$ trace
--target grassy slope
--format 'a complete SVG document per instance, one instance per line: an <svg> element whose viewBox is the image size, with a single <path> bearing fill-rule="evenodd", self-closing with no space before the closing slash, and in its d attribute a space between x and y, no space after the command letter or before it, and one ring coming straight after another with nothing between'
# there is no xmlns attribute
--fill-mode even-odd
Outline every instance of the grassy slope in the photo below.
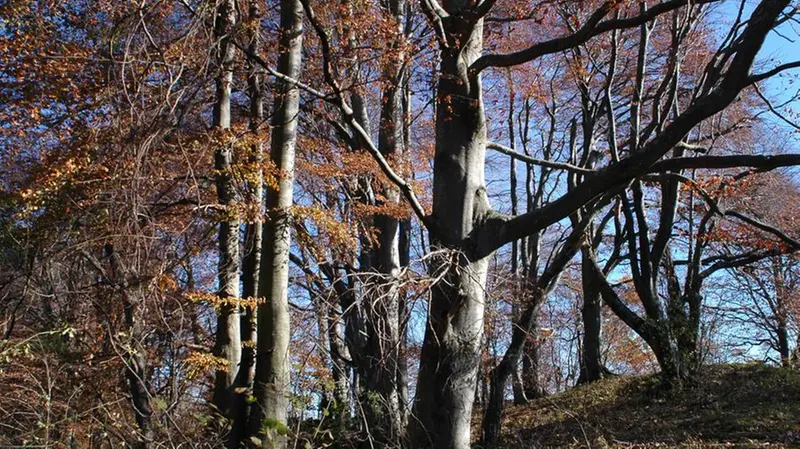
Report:
<svg viewBox="0 0 800 449"><path fill-rule="evenodd" d="M767 447L771 448L800 447L800 372L757 365L729 365L705 368L696 384L677 392L663 391L654 376L620 377L585 386L522 406L508 408L504 424L504 439L502 448L666 448L672 447L695 448L739 447L744 448Z"/></svg>

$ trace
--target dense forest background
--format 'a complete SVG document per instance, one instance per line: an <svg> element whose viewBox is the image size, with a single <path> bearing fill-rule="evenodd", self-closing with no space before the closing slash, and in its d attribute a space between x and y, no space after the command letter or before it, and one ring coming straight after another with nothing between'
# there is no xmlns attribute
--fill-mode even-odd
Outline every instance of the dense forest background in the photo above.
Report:
<svg viewBox="0 0 800 449"><path fill-rule="evenodd" d="M140 448L223 447L500 448L507 408L611 377L658 373L658 389L677 395L701 381L706 366L755 361L792 371L800 359L800 162L799 3L788 0L730 1L534 0L0 0L0 447ZM781 391L780 377L764 373L772 391Z"/></svg>

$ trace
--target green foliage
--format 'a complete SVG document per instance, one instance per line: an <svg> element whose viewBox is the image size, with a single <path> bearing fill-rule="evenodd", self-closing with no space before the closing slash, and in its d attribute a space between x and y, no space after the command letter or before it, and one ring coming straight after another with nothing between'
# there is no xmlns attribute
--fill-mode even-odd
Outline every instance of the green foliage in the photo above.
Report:
<svg viewBox="0 0 800 449"><path fill-rule="evenodd" d="M290 433L290 428L284 424L273 418L265 418L262 423L261 430L261 434L265 435L269 435L273 432L278 435L285 436Z"/></svg>

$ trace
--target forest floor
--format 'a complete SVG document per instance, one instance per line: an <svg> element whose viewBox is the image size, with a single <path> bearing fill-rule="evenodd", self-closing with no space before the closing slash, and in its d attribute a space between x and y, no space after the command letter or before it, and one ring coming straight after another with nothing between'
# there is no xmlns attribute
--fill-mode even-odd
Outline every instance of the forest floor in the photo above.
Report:
<svg viewBox="0 0 800 449"><path fill-rule="evenodd" d="M800 372L754 364L705 367L694 384L677 391L668 391L661 387L656 376L615 377L590 385L580 386L569 391L534 401L529 405L508 407L505 414L503 443L499 447L514 449L520 448L642 448L800 448Z"/></svg>

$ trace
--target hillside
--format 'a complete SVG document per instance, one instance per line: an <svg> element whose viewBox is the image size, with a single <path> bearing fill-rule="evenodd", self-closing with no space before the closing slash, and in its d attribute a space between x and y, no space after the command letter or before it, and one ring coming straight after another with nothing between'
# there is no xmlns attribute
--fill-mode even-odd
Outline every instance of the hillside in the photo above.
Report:
<svg viewBox="0 0 800 449"><path fill-rule="evenodd" d="M697 384L678 392L665 391L659 387L656 376L620 377L581 387L522 406L510 407L505 415L503 447L512 448L671 448L716 448L720 447L761 448L800 447L800 372L757 365L728 365L705 368Z"/></svg>

